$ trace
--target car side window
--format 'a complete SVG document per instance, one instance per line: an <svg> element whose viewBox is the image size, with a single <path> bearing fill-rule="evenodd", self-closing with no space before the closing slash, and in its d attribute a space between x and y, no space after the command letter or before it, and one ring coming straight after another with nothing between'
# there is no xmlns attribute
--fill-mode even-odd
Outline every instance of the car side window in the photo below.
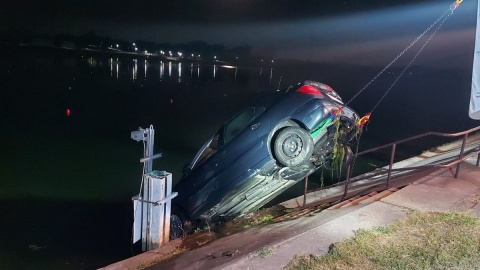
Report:
<svg viewBox="0 0 480 270"><path fill-rule="evenodd" d="M228 122L225 126L224 139L224 143L226 144L236 136L252 121L255 116L255 107L251 107L246 109L238 114Z"/></svg>
<svg viewBox="0 0 480 270"><path fill-rule="evenodd" d="M216 152L218 148L218 140L220 135L220 131L219 131L214 135L212 136L196 155L192 163L191 162L192 169L197 167L201 164L205 162L209 157L216 153Z"/></svg>

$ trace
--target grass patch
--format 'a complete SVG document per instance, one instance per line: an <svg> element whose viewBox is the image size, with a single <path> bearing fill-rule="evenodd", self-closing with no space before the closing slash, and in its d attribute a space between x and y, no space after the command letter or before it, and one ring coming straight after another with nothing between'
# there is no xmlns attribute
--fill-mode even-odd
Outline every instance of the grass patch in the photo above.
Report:
<svg viewBox="0 0 480 270"><path fill-rule="evenodd" d="M250 228L250 227L271 222L274 218L275 217L269 214L264 214L266 215L259 215L246 217L242 217L244 225L242 226L245 228Z"/></svg>
<svg viewBox="0 0 480 270"><path fill-rule="evenodd" d="M201 227L199 227L195 228L194 233L209 232L210 234L211 230L211 227L209 223L208 222L205 226Z"/></svg>
<svg viewBox="0 0 480 270"><path fill-rule="evenodd" d="M273 249L271 248L264 247L259 250L258 249L257 255L258 257L263 258L267 257L269 255L273 254Z"/></svg>
<svg viewBox="0 0 480 270"><path fill-rule="evenodd" d="M264 215L266 216L261 216L257 218L253 218L250 224L251 225L253 226L270 222L274 217L271 215Z"/></svg>
<svg viewBox="0 0 480 270"><path fill-rule="evenodd" d="M369 230L356 230L354 237L346 241L333 245L325 256L295 256L284 269L288 270L305 269L478 269L480 262L480 219L453 212L445 213L431 213L411 212L406 219L386 227L382 227Z"/></svg>

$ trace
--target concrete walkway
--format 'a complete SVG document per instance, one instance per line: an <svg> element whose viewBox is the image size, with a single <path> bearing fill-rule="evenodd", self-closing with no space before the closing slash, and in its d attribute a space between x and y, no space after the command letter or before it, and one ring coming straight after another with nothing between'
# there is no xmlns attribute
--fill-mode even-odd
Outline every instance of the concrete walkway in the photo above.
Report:
<svg viewBox="0 0 480 270"><path fill-rule="evenodd" d="M108 266L103 269L136 269L151 265L146 269L281 269L296 255L312 254L323 255L328 251L331 244L345 240L353 236L354 230L374 228L388 225L405 217L410 210L427 211L454 211L466 213L480 217L480 168L475 166L476 158L470 158L461 164L460 175L456 180L448 169L439 169L417 180L413 183L388 196L378 200L372 199L364 200L355 205L347 205L337 209L325 210L316 214L282 222L257 227L232 235L222 238L193 250L187 251L168 260L154 264L151 263L167 253L169 249L181 248L181 242L174 240L170 245Z"/></svg>

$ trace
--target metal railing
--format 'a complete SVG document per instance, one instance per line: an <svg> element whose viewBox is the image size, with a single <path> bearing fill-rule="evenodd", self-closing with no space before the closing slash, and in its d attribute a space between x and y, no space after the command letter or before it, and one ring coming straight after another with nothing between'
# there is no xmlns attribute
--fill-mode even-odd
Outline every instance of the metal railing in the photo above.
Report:
<svg viewBox="0 0 480 270"><path fill-rule="evenodd" d="M390 160L388 165L388 169L375 172L367 173L362 176L351 178L351 165L347 166L346 179L343 183L339 183L329 186L331 187L344 185L344 192L341 200L344 200L348 192L348 186L353 183L380 175L387 174L386 181L386 189L390 188L390 181L394 172L410 172L410 173L431 168L448 168L454 178L457 178L460 170L460 163L470 157L476 154L477 156L476 166L478 167L480 162L480 141L478 146L474 147L474 150L470 150L467 154L465 150L466 147L468 136L472 133L480 130L480 126L462 132L452 133L428 132L397 141L384 145L359 152L355 155L355 159L360 156L384 149L391 148L390 153ZM428 136L448 137L453 138L463 136L462 146L461 147L457 158L453 160L450 159L448 163L433 164L427 165L397 168L393 168L397 145L408 142L409 142ZM306 204L306 197L308 181L308 176L306 179L304 195L304 208ZM452 167L456 165L455 173L453 172Z"/></svg>

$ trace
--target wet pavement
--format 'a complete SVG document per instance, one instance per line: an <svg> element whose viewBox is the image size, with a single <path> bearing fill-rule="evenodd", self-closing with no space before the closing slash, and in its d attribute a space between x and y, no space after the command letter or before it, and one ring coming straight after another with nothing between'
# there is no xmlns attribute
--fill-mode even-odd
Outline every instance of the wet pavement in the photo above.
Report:
<svg viewBox="0 0 480 270"><path fill-rule="evenodd" d="M175 240L162 247L105 267L104 269L137 269L141 268L154 269L281 269L296 255L304 255L308 254L321 255L327 253L331 244L345 240L353 236L355 230L386 226L404 218L409 211L456 211L480 217L480 168L476 166L476 155L461 163L458 177L454 178L450 170L443 168L411 175L404 177L412 179L411 183L401 189L384 192L373 192L366 196L354 198L345 204L334 206L322 211L315 211L299 217L271 224L256 226L244 231L213 240L208 238L208 233L200 235L198 239L189 239L199 244L198 248L182 252L182 239ZM206 240L209 244L202 244Z"/></svg>

